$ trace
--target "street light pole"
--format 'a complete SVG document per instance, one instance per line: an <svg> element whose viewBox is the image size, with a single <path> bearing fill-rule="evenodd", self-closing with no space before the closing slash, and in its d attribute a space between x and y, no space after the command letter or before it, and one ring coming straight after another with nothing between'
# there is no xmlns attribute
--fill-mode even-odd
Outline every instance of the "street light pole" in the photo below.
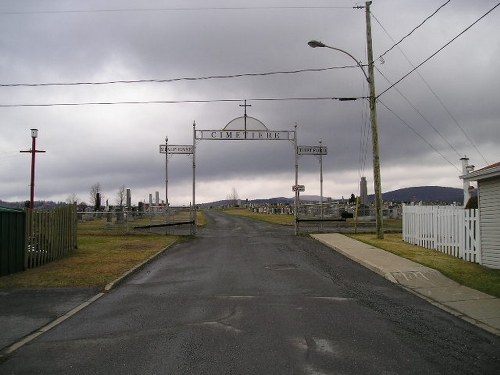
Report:
<svg viewBox="0 0 500 375"><path fill-rule="evenodd" d="M168 215L167 216L169 204L168 195L168 137L165 137L165 153L166 157L165 162L165 191L166 195L165 202L166 203L165 208L166 218Z"/></svg>
<svg viewBox="0 0 500 375"><path fill-rule="evenodd" d="M31 150L23 151L19 151L22 153L31 153L31 173L30 196L30 209L34 209L34 200L35 178L35 157L36 153L44 153L47 151L41 150L36 150L36 140L38 133L38 129L31 129L32 145L32 146Z"/></svg>
<svg viewBox="0 0 500 375"><path fill-rule="evenodd" d="M323 160L322 145L322 141L320 138L319 143L319 147L320 153L319 157L320 169L320 217L322 221L324 219L323 200ZM323 222L321 222L321 227L323 224Z"/></svg>
<svg viewBox="0 0 500 375"><path fill-rule="evenodd" d="M378 134L377 118L375 86L373 62L373 56L371 36L370 9L371 1L367 1L366 6L367 38L368 66L368 76L362 66L356 58L348 52L338 48L327 45L319 41L312 40L307 44L313 48L327 48L341 52L347 55L356 62L369 84L369 88L370 92L369 97L370 114L372 137L373 168L374 180L375 201L376 215L376 228L377 238L382 239L384 238L383 224L382 201L381 179Z"/></svg>

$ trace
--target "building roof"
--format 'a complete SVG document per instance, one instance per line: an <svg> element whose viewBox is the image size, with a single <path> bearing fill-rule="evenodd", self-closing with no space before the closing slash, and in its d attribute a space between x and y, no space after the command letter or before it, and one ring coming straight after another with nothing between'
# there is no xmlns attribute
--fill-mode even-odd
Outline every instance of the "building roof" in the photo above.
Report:
<svg viewBox="0 0 500 375"><path fill-rule="evenodd" d="M482 168L478 170L476 170L460 177L461 178L465 180L469 180L476 181L492 178L496 177L500 177L500 162L498 162Z"/></svg>

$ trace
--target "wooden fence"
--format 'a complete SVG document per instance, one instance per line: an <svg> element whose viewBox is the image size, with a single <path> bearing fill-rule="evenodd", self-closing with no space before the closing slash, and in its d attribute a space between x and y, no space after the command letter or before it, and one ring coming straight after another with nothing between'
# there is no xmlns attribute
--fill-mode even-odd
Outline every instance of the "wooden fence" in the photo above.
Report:
<svg viewBox="0 0 500 375"><path fill-rule="evenodd" d="M24 210L19 210L0 207L0 276L8 275L14 273L19 272L24 270L26 232L25 228L26 222Z"/></svg>
<svg viewBox="0 0 500 375"><path fill-rule="evenodd" d="M480 235L479 226L479 218L478 209L466 210L462 207L454 206L413 206L403 205L403 241L426 248L440 251L460 258L472 262L481 263Z"/></svg>
<svg viewBox="0 0 500 375"><path fill-rule="evenodd" d="M70 205L46 211L44 210L26 210L26 227L27 237L25 253L25 269L36 267L62 257L74 251L77 247L77 218L75 205Z"/></svg>

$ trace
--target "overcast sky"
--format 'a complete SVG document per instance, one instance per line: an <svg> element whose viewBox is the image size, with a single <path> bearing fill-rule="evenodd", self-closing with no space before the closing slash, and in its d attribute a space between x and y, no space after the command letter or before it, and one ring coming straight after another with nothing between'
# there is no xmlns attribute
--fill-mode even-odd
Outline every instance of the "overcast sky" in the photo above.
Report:
<svg viewBox="0 0 500 375"><path fill-rule="evenodd" d="M158 152L167 135L169 144L193 144L193 120L198 129L220 129L243 113L243 100L248 100L248 115L258 119L272 130L293 130L296 123L298 145L317 145L320 138L329 151L323 159L324 195L334 197L358 195L360 176L367 176L369 193L373 193L372 148L367 100L341 101L323 98L367 97L369 88L361 71L347 55L325 48L311 49L306 43L313 38L349 52L363 64L367 64L365 10L353 8L365 2L314 0L168 0L126 1L2 0L0 10L0 200L21 201L29 199L31 155L18 151L31 149L30 128L38 128L37 149L47 151L36 156L36 200L65 201L71 194L88 203L90 187L99 182L108 204L115 204L117 192L122 185L131 189L133 202L148 200L148 194L159 190L161 199L165 199L165 155ZM374 0L371 9L376 84L382 184L383 192L405 187L429 185L461 187L461 157L466 156L478 168L500 161L499 100L500 6L479 20L498 3L494 0L428 0L408 1ZM291 187L294 183L294 147L289 141L201 141L196 144L196 203L225 199L235 188L240 198L293 197ZM192 159L184 155L172 155L168 162L170 204L191 203ZM299 183L306 185L306 194L319 194L319 159L314 156L302 156L299 162ZM393 84L427 59L423 65L391 88ZM49 83L92 83L83 85L38 85ZM122 80L136 82L107 84L98 83ZM182 80L178 78L202 78L216 76L220 78ZM421 24L444 4L438 12Z"/></svg>

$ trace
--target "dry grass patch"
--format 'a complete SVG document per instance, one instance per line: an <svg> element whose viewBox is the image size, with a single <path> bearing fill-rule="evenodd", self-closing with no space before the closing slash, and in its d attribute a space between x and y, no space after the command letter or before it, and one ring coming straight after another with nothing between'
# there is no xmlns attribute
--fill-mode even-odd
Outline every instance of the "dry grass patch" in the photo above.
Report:
<svg viewBox="0 0 500 375"><path fill-rule="evenodd" d="M294 221L295 219L293 215L269 214L265 214L255 213L245 208L232 208L230 209L224 209L223 212L229 214L266 222L273 224L286 225L294 225Z"/></svg>
<svg viewBox="0 0 500 375"><path fill-rule="evenodd" d="M416 262L437 270L451 279L461 284L483 292L500 298L500 270L491 269L474 263L468 262L452 256L436 251L427 249L414 245L403 242L400 234L385 234L384 239L380 240L373 234L357 234L355 235L349 235L350 237Z"/></svg>
<svg viewBox="0 0 500 375"><path fill-rule="evenodd" d="M97 220L92 222L78 224L78 248L73 254L40 267L0 278L0 288L40 288L63 287L103 287L129 270L163 249L179 241L180 237L158 235L133 231L129 233L122 230L112 230L107 228L104 220Z"/></svg>

